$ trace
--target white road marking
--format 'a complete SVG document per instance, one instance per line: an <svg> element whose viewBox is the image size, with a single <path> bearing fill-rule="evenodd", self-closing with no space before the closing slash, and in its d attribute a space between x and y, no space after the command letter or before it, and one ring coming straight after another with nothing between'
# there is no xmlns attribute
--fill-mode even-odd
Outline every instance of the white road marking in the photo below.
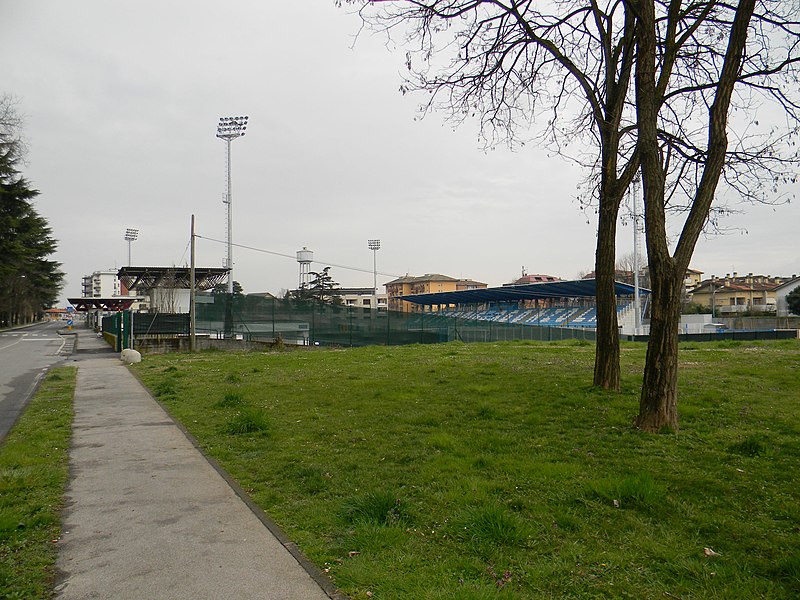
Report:
<svg viewBox="0 0 800 600"><path fill-rule="evenodd" d="M5 333L0 334L0 338L7 338L14 339L13 342L4 346L0 346L0 350L4 350L13 346L23 341L34 341L39 342L43 341L47 342L54 341L58 341L62 336L53 337L51 334L45 333ZM65 341L62 337L61 346L63 348Z"/></svg>
<svg viewBox="0 0 800 600"><path fill-rule="evenodd" d="M12 343L5 346L0 347L0 350L3 350L11 347L22 341L22 339L18 339Z"/></svg>

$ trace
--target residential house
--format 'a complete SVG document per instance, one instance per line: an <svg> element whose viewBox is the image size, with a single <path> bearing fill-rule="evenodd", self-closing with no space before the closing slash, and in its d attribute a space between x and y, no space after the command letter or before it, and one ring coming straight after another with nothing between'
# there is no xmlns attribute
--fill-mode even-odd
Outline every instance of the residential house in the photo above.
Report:
<svg viewBox="0 0 800 600"><path fill-rule="evenodd" d="M776 309L776 290L785 278L760 275L749 273L745 276L740 276L735 272L722 278L713 277L703 281L691 291L691 301L702 306L712 309L713 314L721 316L750 312L763 312L774 313Z"/></svg>
<svg viewBox="0 0 800 600"><path fill-rule="evenodd" d="M800 287L800 279L797 275L793 274L789 280L782 283L775 288L775 293L777 316L788 316L791 314L789 310L786 298L792 291Z"/></svg>
<svg viewBox="0 0 800 600"><path fill-rule="evenodd" d="M686 272L684 280L684 287L688 294L702 282L702 278L703 272L689 268Z"/></svg>
<svg viewBox="0 0 800 600"><path fill-rule="evenodd" d="M526 285L544 282L550 282L561 281L561 278L554 276L543 274L525 274L524 271L522 277L519 278L510 283L503 284L503 286Z"/></svg>

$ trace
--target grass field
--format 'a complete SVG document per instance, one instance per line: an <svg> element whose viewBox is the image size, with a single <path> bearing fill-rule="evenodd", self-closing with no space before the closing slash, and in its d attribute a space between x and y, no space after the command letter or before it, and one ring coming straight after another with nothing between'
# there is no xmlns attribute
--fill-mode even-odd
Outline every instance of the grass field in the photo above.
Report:
<svg viewBox="0 0 800 600"><path fill-rule="evenodd" d="M613 395L590 387L594 347L585 343L537 343L457 344L240 354L209 353L147 356L136 370L153 392L284 530L351 598L402 599L571 598L797 598L800 586L800 342L683 344L680 355L680 433L645 435L631 427L637 406L645 346L623 345L622 393Z"/></svg>
<svg viewBox="0 0 800 600"><path fill-rule="evenodd" d="M56 555L55 541L60 537L60 512L68 475L68 451L71 434L72 406L76 368L62 367L50 371L26 410L0 447L0 599L43 599L51 597Z"/></svg>

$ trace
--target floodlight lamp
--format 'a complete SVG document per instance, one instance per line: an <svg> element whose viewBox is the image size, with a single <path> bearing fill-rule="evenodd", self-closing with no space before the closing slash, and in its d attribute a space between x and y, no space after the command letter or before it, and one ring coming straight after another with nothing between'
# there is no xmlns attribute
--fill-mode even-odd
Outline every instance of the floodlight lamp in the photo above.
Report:
<svg viewBox="0 0 800 600"><path fill-rule="evenodd" d="M127 228L126 230L124 239L127 241L131 242L132 241L136 241L139 231L138 229Z"/></svg>
<svg viewBox="0 0 800 600"><path fill-rule="evenodd" d="M381 245L381 244L380 240L374 239L372 240L368 240L368 248L371 250L379 250Z"/></svg>
<svg viewBox="0 0 800 600"><path fill-rule="evenodd" d="M244 135L248 119L248 116L237 116L233 117L220 117L217 129L217 137L228 141Z"/></svg>

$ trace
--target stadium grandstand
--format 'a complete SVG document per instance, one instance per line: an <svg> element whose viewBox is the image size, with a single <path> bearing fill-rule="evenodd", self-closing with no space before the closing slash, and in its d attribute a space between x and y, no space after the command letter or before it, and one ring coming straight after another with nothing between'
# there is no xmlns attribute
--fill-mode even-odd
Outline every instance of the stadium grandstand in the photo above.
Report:
<svg viewBox="0 0 800 600"><path fill-rule="evenodd" d="M473 320L544 327L583 328L595 329L597 325L596 279L582 279L573 281L552 281L488 288L424 294L404 295L402 299L418 306L418 311ZM635 321L635 286L615 281L618 320L625 331L628 320L633 325ZM640 288L642 316L646 309L650 290Z"/></svg>

